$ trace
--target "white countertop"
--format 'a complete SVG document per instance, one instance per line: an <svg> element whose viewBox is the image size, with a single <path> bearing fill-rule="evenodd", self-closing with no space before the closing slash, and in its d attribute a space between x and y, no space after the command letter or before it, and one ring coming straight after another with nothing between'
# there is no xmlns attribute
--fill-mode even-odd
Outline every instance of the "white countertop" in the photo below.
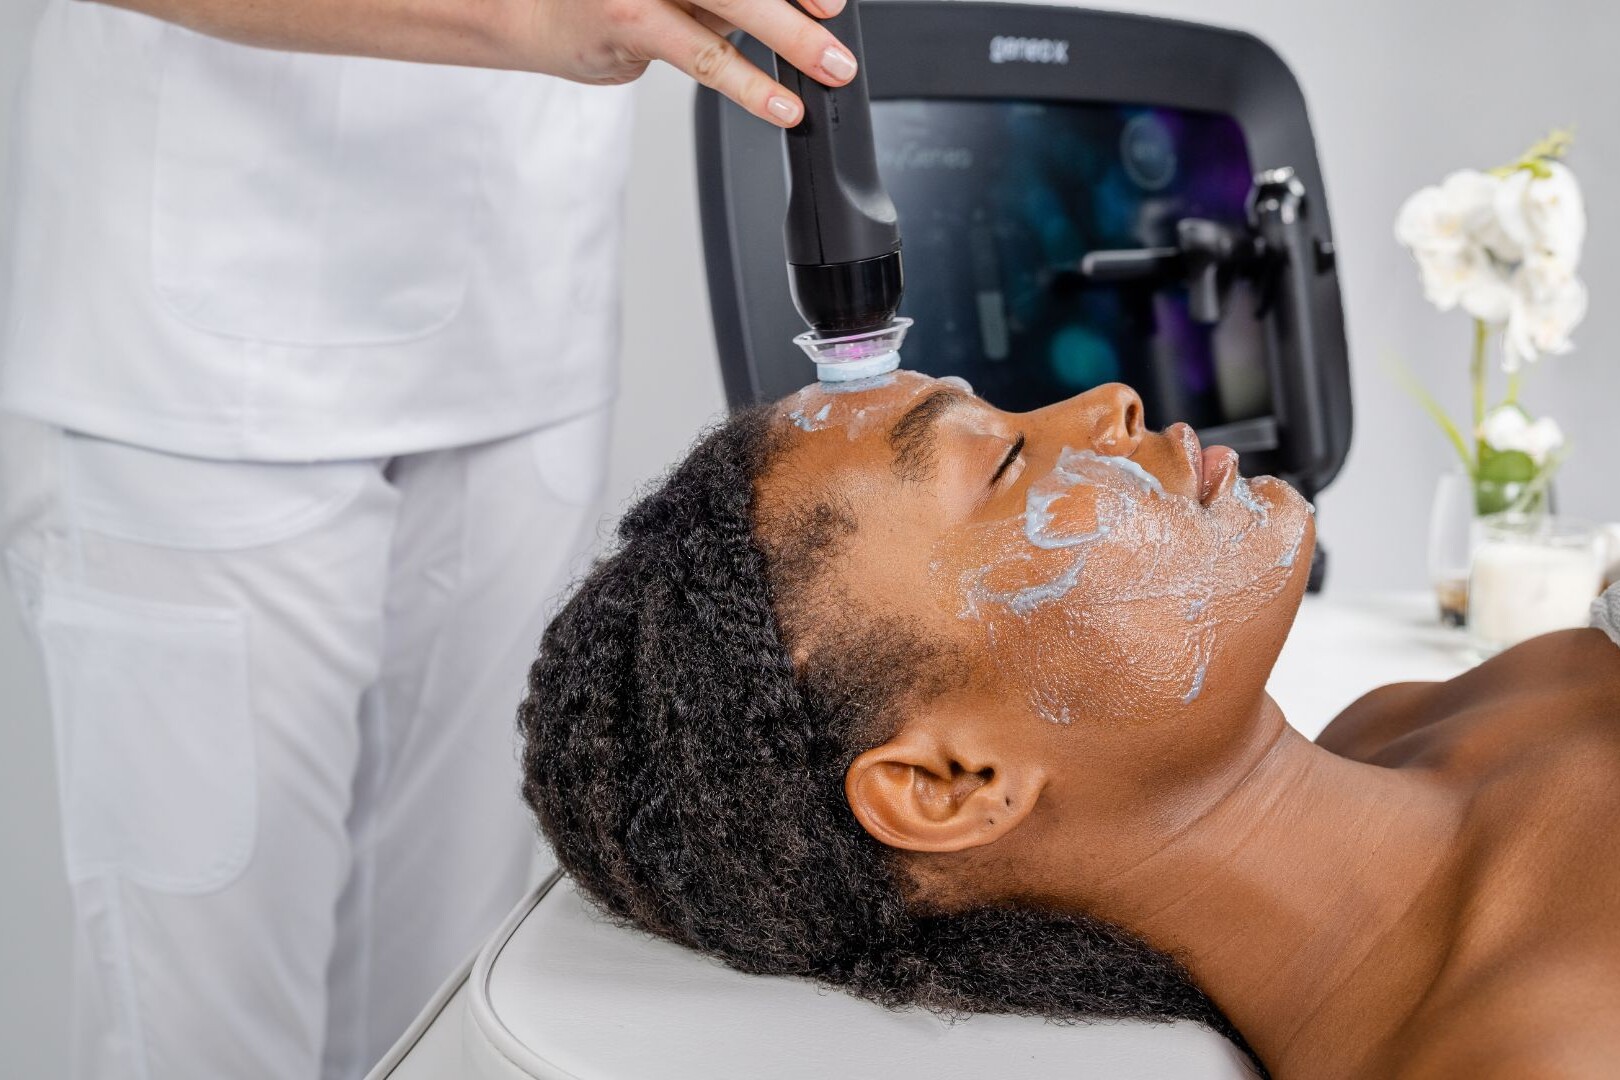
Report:
<svg viewBox="0 0 1620 1080"><path fill-rule="evenodd" d="M1366 692L1378 686L1401 681L1450 679L1473 665L1465 631L1440 625L1433 594L1426 591L1345 596L1307 596L1267 686L1293 727L1314 739L1333 717Z"/></svg>

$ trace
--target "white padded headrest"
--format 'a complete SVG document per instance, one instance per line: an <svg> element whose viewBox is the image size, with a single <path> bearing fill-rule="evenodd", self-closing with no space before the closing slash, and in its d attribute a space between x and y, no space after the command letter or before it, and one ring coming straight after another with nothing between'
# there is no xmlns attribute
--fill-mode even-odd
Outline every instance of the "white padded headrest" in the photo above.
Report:
<svg viewBox="0 0 1620 1080"><path fill-rule="evenodd" d="M1018 1076L1021 1080L1077 1080L1248 1080L1252 1075L1243 1056L1222 1037L1197 1024L1100 1023L1068 1026L1024 1018L983 1016L952 1024L920 1011L898 1013L798 980L743 975L680 947L610 925L586 905L571 882L558 878L520 906L475 962L468 987L462 1035L464 1057L479 1080L718 1080L848 1080L916 1075L922 1062L949 1063L952 1075Z"/></svg>

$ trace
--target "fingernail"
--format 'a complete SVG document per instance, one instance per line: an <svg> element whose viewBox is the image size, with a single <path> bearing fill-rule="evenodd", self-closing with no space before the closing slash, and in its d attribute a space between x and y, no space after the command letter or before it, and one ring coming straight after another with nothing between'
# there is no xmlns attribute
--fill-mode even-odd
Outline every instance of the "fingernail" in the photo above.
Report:
<svg viewBox="0 0 1620 1080"><path fill-rule="evenodd" d="M793 100L778 96L772 96L767 103L767 109L775 118L784 124L791 125L796 123L799 118L799 107Z"/></svg>
<svg viewBox="0 0 1620 1080"><path fill-rule="evenodd" d="M823 53L821 59L821 65L824 71L835 79L846 81L854 77L857 69L854 59L851 55L839 48L830 46Z"/></svg>

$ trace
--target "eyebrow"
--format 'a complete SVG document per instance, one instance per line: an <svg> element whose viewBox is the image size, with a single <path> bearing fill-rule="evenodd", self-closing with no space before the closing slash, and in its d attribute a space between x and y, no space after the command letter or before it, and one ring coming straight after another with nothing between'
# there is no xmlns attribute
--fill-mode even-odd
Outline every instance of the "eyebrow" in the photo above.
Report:
<svg viewBox="0 0 1620 1080"><path fill-rule="evenodd" d="M891 428L888 438L894 454L892 468L900 480L916 482L926 480L933 474L936 464L937 430L939 420L952 408L964 400L963 395L953 389L941 388L928 393L909 409Z"/></svg>

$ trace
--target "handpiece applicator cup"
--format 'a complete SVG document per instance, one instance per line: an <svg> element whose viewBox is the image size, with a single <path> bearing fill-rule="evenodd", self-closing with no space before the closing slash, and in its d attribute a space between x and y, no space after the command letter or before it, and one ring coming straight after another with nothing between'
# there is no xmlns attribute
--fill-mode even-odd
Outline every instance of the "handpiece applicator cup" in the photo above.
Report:
<svg viewBox="0 0 1620 1080"><path fill-rule="evenodd" d="M825 382L841 382L877 376L895 370L899 363L899 349L912 322L911 318L899 317L883 328L850 335L823 337L810 330L792 339L816 365L819 380Z"/></svg>

